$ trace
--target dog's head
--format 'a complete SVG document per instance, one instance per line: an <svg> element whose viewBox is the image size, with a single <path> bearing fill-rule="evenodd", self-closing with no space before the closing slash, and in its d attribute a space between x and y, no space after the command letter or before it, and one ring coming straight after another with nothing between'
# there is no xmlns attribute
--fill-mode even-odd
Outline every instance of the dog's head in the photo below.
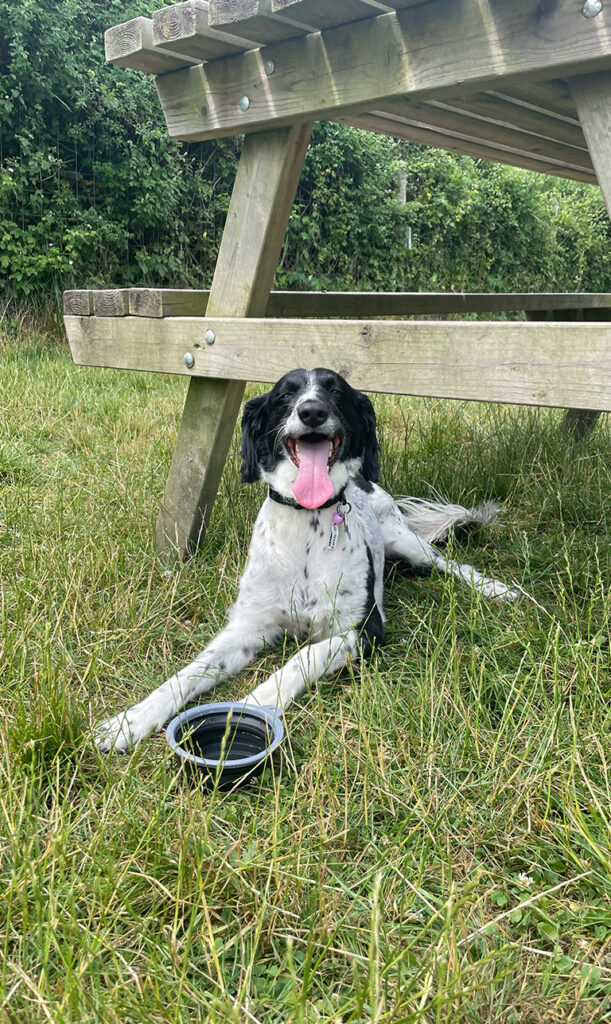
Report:
<svg viewBox="0 0 611 1024"><path fill-rule="evenodd" d="M316 509L341 491L350 477L360 473L369 481L376 482L379 476L378 449L374 408L369 399L354 389L338 374L331 370L320 368L311 371L296 369L283 376L269 393L252 399L245 404L242 420L242 481L249 483L261 478L285 498L295 500L304 507Z"/></svg>

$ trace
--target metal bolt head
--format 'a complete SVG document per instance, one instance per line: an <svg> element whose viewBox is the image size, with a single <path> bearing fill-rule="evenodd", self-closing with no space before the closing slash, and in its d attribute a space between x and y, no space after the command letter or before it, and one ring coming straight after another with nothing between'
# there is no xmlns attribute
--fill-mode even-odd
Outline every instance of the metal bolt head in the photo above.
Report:
<svg viewBox="0 0 611 1024"><path fill-rule="evenodd" d="M264 70L267 76L271 76L275 70L275 62L272 60L264 60Z"/></svg>
<svg viewBox="0 0 611 1024"><path fill-rule="evenodd" d="M206 344L210 345L214 344L215 340L215 334L210 328L205 332L205 336L204 336Z"/></svg>
<svg viewBox="0 0 611 1024"><path fill-rule="evenodd" d="M587 18L593 18L602 12L603 6L602 0L585 0L582 10L583 16Z"/></svg>
<svg viewBox="0 0 611 1024"><path fill-rule="evenodd" d="M193 367L195 362L194 357L190 352L186 352L184 356L184 362L185 366L189 369Z"/></svg>
<svg viewBox="0 0 611 1024"><path fill-rule="evenodd" d="M244 112L248 110L250 105L250 101L248 96L241 96L239 103L240 109Z"/></svg>

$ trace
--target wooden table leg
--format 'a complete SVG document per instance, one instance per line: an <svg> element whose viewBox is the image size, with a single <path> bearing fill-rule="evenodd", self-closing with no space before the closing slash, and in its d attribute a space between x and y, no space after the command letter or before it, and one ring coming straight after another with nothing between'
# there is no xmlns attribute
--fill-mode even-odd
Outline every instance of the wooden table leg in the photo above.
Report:
<svg viewBox="0 0 611 1024"><path fill-rule="evenodd" d="M581 321L588 320L598 322L602 320L611 320L610 310L605 308L599 309L552 309L536 311L526 311L527 320L546 321ZM571 408L566 411L563 421L562 428L567 437L576 440L584 440L592 431L601 415L601 412L596 410Z"/></svg>
<svg viewBox="0 0 611 1024"><path fill-rule="evenodd" d="M568 84L579 115L580 121L608 212L611 218L611 72L603 71L571 79ZM566 415L564 425L565 431L580 439L586 437L594 426L600 414L592 410L569 410Z"/></svg>
<svg viewBox="0 0 611 1024"><path fill-rule="evenodd" d="M311 131L311 124L291 127L247 136L244 143L210 293L207 311L208 316L264 316ZM193 377L190 382L156 531L157 546L160 554L185 560L201 542L215 499L244 391L244 383ZM202 320L202 336L206 328Z"/></svg>

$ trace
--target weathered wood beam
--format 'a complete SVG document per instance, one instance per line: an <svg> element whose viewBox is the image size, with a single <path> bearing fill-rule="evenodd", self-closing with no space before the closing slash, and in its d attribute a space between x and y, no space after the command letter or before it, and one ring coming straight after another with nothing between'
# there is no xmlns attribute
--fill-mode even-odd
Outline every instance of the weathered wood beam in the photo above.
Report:
<svg viewBox="0 0 611 1024"><path fill-rule="evenodd" d="M592 170L592 162L582 131L580 146L567 145L563 140L557 140L553 133L558 122L551 119L540 121L538 132L526 128L521 124L512 124L480 114L468 108L466 103L456 102L426 101L422 102L389 100L383 107L384 111L398 114L442 130L463 134L469 138L529 153L534 157L580 166L584 171Z"/></svg>
<svg viewBox="0 0 611 1024"><path fill-rule="evenodd" d="M257 45L255 42L213 29L209 23L209 3L204 0L188 0L154 12L152 17L154 46L164 47L168 50L202 60L209 60L239 52Z"/></svg>
<svg viewBox="0 0 611 1024"><path fill-rule="evenodd" d="M271 8L274 13L286 14L298 19L318 29L324 29L385 13L394 5L388 5L376 0L336 0L332 3L327 0L271 0Z"/></svg>
<svg viewBox="0 0 611 1024"><path fill-rule="evenodd" d="M531 321L554 321L589 322L602 320L611 323L611 309L601 309L581 308L569 310L565 308L548 308L544 310L526 312L527 319ZM600 417L600 410L577 408L569 408L565 414L562 425L562 430L567 437L577 441L582 441L591 433Z"/></svg>
<svg viewBox="0 0 611 1024"><path fill-rule="evenodd" d="M208 313L215 315L234 315L245 317L262 314L266 307L311 132L311 126L299 126L249 137L243 146L208 302ZM207 379L193 378L190 383L156 529L157 547L163 555L185 558L200 544L213 507L244 391L244 382L222 375L209 374ZM176 319L128 318L130 322L163 327ZM206 348L205 321L198 317L199 332L196 340ZM185 345L183 340L181 357L184 365ZM107 324L119 322L108 319Z"/></svg>
<svg viewBox="0 0 611 1024"><path fill-rule="evenodd" d="M494 81L496 88L527 75L537 78L611 67L611 6L606 5L596 19L583 18L581 0L567 0L535 5L532 0L519 0L491 5L458 3L454 0L435 0L424 5L342 26L223 60L161 76L156 82L171 136L194 140L258 130L271 124L282 125L318 117L336 118L349 111L368 110L385 98L443 98L458 86L483 87ZM266 72L264 61L273 64L273 73Z"/></svg>
<svg viewBox="0 0 611 1024"><path fill-rule="evenodd" d="M611 217L611 72L607 71L568 80L568 85L570 93L575 103L586 141L588 145L597 177L609 216ZM564 431L578 439L584 439L594 427L598 414L592 406L585 407L575 402L576 407L569 410L565 418ZM599 410L607 407L598 405Z"/></svg>
<svg viewBox="0 0 611 1024"><path fill-rule="evenodd" d="M75 363L175 373L235 381L274 381L294 366L327 366L342 372L352 384L369 391L611 411L611 325L598 323L438 322L363 321L208 318L203 322L216 336L213 345L204 342L201 319L187 318L166 319L66 317L66 325ZM183 358L187 350L194 356L194 366L187 370Z"/></svg>
<svg viewBox="0 0 611 1024"><path fill-rule="evenodd" d="M425 315L439 316L466 313L587 310L600 312L602 320L611 307L611 293L501 293L349 292L306 292L276 291L270 293L265 313L269 317L339 317L362 318ZM130 315L152 317L189 316L205 316L210 292L206 290L127 288ZM64 315L93 315L93 290L72 290L64 292ZM119 314L107 305L105 315L125 315L123 305Z"/></svg>
<svg viewBox="0 0 611 1024"><path fill-rule="evenodd" d="M257 40L260 44L273 43L306 33L311 27L301 22L272 11L272 0L210 0L210 25L218 29L222 29Z"/></svg>
<svg viewBox="0 0 611 1024"><path fill-rule="evenodd" d="M209 291L200 290L133 288L129 290L129 307L131 315L142 316L166 317L175 315L190 316L205 316L209 295Z"/></svg>
<svg viewBox="0 0 611 1024"><path fill-rule="evenodd" d="M540 136L579 150L588 149L575 109L573 117L560 116L551 110L545 110L533 104L528 106L513 97L499 94L493 91L469 92L460 90L442 106L451 106L497 125L507 126ZM440 101L426 101L437 107Z"/></svg>
<svg viewBox="0 0 611 1024"><path fill-rule="evenodd" d="M422 6L423 3L430 2L430 0L384 0L385 5L396 11L404 10L410 7L417 7Z"/></svg>
<svg viewBox="0 0 611 1024"><path fill-rule="evenodd" d="M105 289L93 291L93 312L96 317L121 317L129 315L130 310L129 305L129 293L127 289Z"/></svg>
<svg viewBox="0 0 611 1024"><path fill-rule="evenodd" d="M63 292L63 310L65 315L89 316L93 314L93 291L81 289L79 290L67 290Z"/></svg>
<svg viewBox="0 0 611 1024"><path fill-rule="evenodd" d="M574 78L568 84L576 104L581 123L608 212L611 218L611 71Z"/></svg>
<svg viewBox="0 0 611 1024"><path fill-rule="evenodd" d="M156 75L162 74L194 64L193 60L186 56L182 57L154 45L152 20L142 17L138 17L107 30L105 34L105 49L106 61Z"/></svg>
<svg viewBox="0 0 611 1024"><path fill-rule="evenodd" d="M529 80L526 84L517 79L500 86L492 86L491 94L509 98L515 102L521 103L527 108L533 107L551 112L560 117L564 117L574 120L576 116L575 105L568 88L566 81L560 78L548 78L535 81Z"/></svg>
<svg viewBox="0 0 611 1024"><path fill-rule="evenodd" d="M428 0L272 0L272 11L289 14L322 29L372 16L392 10L400 10L421 5Z"/></svg>
<svg viewBox="0 0 611 1024"><path fill-rule="evenodd" d="M440 128L410 119L410 108L406 103L405 117L396 114L374 111L336 118L339 122L372 131L410 140L426 145L547 174L595 184L596 178L592 170L571 162L571 158L580 157L581 151L568 150L564 160L533 154L529 148L517 148L495 140L496 131L491 127L488 139L481 139L465 132ZM590 163L586 153L583 164Z"/></svg>
<svg viewBox="0 0 611 1024"><path fill-rule="evenodd" d="M577 441L582 441L586 439L593 430L601 416L601 412L596 410L576 408L568 409L563 420L562 428L566 436Z"/></svg>

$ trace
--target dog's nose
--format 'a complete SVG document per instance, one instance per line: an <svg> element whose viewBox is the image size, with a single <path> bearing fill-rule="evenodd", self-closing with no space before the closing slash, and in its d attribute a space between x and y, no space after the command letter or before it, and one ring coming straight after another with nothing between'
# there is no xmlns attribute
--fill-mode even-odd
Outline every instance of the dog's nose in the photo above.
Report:
<svg viewBox="0 0 611 1024"><path fill-rule="evenodd" d="M300 404L297 411L300 419L307 426L313 428L320 427L328 417L328 410L324 404L314 399L304 401Z"/></svg>

